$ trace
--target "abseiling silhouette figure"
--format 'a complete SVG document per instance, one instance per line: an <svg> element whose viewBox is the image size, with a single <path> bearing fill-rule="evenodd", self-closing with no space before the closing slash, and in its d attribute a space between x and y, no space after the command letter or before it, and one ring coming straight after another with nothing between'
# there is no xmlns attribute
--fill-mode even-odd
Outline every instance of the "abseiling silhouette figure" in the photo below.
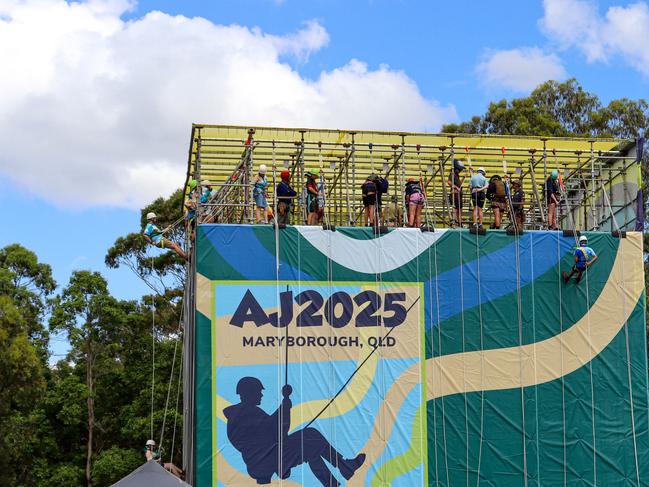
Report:
<svg viewBox="0 0 649 487"><path fill-rule="evenodd" d="M306 462L315 476L324 487L339 487L339 483L327 466L325 460L339 471L345 479L350 479L365 460L365 454L361 453L352 459L345 459L326 439L317 429L309 427L289 434L292 387L287 384L282 387L283 400L279 408L271 416L259 407L264 389L262 382L254 377L244 377L237 383L236 392L240 397L241 403L224 408L224 413L227 420L227 434L231 443L241 454L246 465L248 473L259 484L269 484L274 473L283 479L290 477L291 468Z"/></svg>

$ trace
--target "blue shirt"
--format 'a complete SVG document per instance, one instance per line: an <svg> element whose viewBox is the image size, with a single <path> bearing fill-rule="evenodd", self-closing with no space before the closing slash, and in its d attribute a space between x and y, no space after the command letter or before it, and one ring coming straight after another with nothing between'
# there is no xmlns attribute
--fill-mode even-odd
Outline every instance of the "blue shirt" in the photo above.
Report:
<svg viewBox="0 0 649 487"><path fill-rule="evenodd" d="M278 195L278 200L284 201L285 203L290 204L291 200L285 197L295 197L297 194L293 188L285 181L281 181L277 186L276 191L277 197Z"/></svg>
<svg viewBox="0 0 649 487"><path fill-rule="evenodd" d="M162 238L162 233L158 227L154 224L150 223L148 223L145 228L144 232L143 233L149 237L155 244L159 243Z"/></svg>
<svg viewBox="0 0 649 487"><path fill-rule="evenodd" d="M578 269L585 269L587 262L593 259L596 255L592 248L585 246L581 246L575 249L574 256L577 260L576 261L576 265Z"/></svg>
<svg viewBox="0 0 649 487"><path fill-rule="evenodd" d="M487 186L487 180L485 176L480 173L476 173L471 177L470 181L469 186L472 190L476 188L482 188L486 186Z"/></svg>
<svg viewBox="0 0 649 487"><path fill-rule="evenodd" d="M204 188L200 200L201 204L207 204L210 199L211 198L215 196L216 192L216 190L209 190L208 188Z"/></svg>

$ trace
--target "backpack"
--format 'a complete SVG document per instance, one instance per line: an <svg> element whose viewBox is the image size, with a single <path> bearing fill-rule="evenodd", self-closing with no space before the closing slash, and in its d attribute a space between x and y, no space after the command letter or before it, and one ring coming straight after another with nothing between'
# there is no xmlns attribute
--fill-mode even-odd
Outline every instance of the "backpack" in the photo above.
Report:
<svg viewBox="0 0 649 487"><path fill-rule="evenodd" d="M506 192L505 185L501 179L498 179L494 181L494 196L503 198L506 196Z"/></svg>

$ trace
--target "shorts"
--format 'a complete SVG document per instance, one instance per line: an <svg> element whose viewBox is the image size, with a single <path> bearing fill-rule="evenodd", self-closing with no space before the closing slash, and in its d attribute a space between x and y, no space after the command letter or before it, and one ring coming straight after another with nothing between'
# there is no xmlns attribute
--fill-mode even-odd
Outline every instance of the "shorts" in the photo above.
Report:
<svg viewBox="0 0 649 487"><path fill-rule="evenodd" d="M462 209L462 193L454 193L449 195L449 204L456 209Z"/></svg>
<svg viewBox="0 0 649 487"><path fill-rule="evenodd" d="M412 205L423 206L424 204L424 198L423 194L419 193L415 193L410 195L409 199L409 203Z"/></svg>
<svg viewBox="0 0 649 487"><path fill-rule="evenodd" d="M501 211L505 211L506 209L506 203L503 197L503 199L502 199L494 197L494 198L491 203L491 208L494 209L500 209Z"/></svg>
<svg viewBox="0 0 649 487"><path fill-rule="evenodd" d="M471 193L471 200L473 204L474 207L483 208L485 203L485 193L481 191L477 192L475 192Z"/></svg>
<svg viewBox="0 0 649 487"><path fill-rule="evenodd" d="M586 270L586 265L584 264L577 264L573 266L573 270L575 271L582 272Z"/></svg>
<svg viewBox="0 0 649 487"><path fill-rule="evenodd" d="M317 213L318 209L317 199L314 199L312 200L311 200L308 206L309 212L312 213Z"/></svg>
<svg viewBox="0 0 649 487"><path fill-rule="evenodd" d="M363 196L362 200L364 207L367 207L371 205L375 205L376 201L376 196L374 195L367 195Z"/></svg>
<svg viewBox="0 0 649 487"><path fill-rule="evenodd" d="M260 192L253 195L254 197L255 203L258 208L264 208L268 207L265 194Z"/></svg>

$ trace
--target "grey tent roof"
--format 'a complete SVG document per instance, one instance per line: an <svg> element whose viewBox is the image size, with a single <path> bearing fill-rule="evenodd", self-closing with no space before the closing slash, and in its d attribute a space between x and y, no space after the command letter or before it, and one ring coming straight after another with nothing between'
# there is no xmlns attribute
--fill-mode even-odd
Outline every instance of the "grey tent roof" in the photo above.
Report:
<svg viewBox="0 0 649 487"><path fill-rule="evenodd" d="M139 467L121 480L110 487L190 487L188 484L171 474L155 461L151 460Z"/></svg>

